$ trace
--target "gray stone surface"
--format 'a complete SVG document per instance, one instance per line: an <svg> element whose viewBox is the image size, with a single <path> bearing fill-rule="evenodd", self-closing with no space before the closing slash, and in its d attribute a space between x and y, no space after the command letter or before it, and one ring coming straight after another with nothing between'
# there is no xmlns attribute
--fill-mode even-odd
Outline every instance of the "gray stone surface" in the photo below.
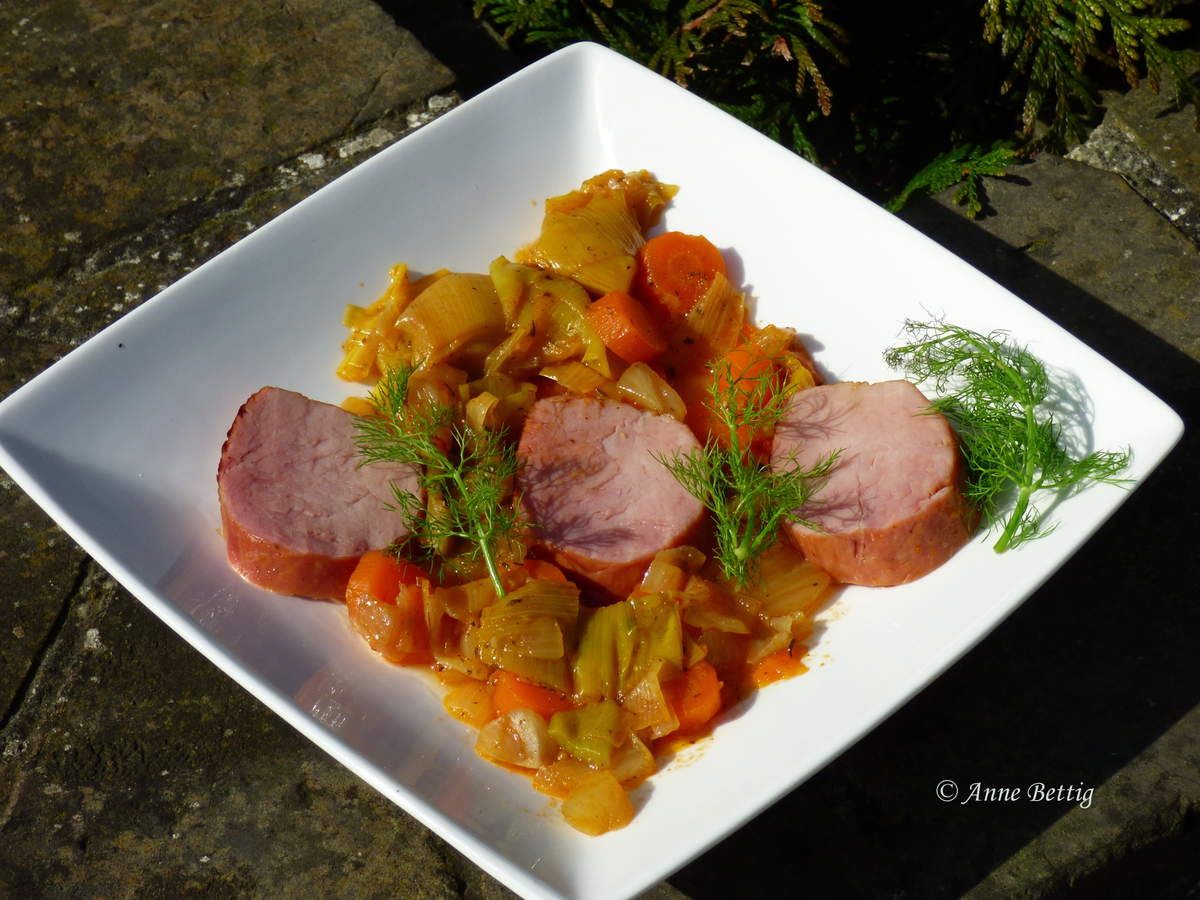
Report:
<svg viewBox="0 0 1200 900"><path fill-rule="evenodd" d="M1193 241L1200 243L1200 137L1195 110L1178 106L1173 82L1156 91L1147 82L1136 89L1123 93L1107 92L1104 97L1106 112L1103 120L1083 144L1072 149L1068 155L1072 159L1120 175L1157 210Z"/></svg>
<svg viewBox="0 0 1200 900"><path fill-rule="evenodd" d="M451 75L374 4L360 0L218 3L195 0L137 3L120 0L21 0L0 5L0 293L78 263L85 248L145 227L162 215L263 170L448 85Z"/></svg>
<svg viewBox="0 0 1200 900"><path fill-rule="evenodd" d="M962 229L954 211L930 200L915 206L905 217L919 228L957 251L975 252L976 246L992 238L987 265L1011 277L1004 264L1016 257L1035 265L1020 270L1017 295L1054 304L1045 287L1060 278L1104 304L1096 310L1115 309L1193 358L1200 359L1200 248L1139 198L1119 176L1073 161L1044 154L1031 164L1014 168L1008 180L989 179L987 193L996 214L979 219L978 232Z"/></svg>
<svg viewBox="0 0 1200 900"><path fill-rule="evenodd" d="M1061 572L967 657L813 779L650 893L652 898L742 896L759 893L885 896L1195 895L1200 889L1200 682L1194 636L1200 632L1198 514L1187 496L1200 446L1190 430L1181 448ZM239 4L240 20L216 4L90 4L17 0L0 6L0 192L0 254L0 397L93 332L453 100L428 95L446 85L447 72L369 2ZM0 896L376 896L500 898L509 893L282 723L164 627L85 556L5 478L0 480ZM970 224L945 196L915 205L909 220L1052 316L1163 396L1193 426L1200 418L1200 330L1196 247L1115 175L1045 156L988 189L996 215ZM1089 809L1066 802L948 806L933 796L942 778L1006 785L1040 781L1097 788ZM253 124L303 87L303 111L276 109L277 129L256 135ZM208 106L161 102L168 86L180 96L206 90ZM141 132L160 141L130 164L130 141ZM98 111L118 117L104 135ZM1139 134L1153 144L1153 116ZM89 134L113 156L87 148ZM289 71L268 84L256 75Z"/></svg>

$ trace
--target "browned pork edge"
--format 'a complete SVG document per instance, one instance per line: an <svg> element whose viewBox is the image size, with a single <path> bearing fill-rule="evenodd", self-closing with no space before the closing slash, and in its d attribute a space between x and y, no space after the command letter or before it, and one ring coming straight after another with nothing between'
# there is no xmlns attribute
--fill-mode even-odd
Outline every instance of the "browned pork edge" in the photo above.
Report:
<svg viewBox="0 0 1200 900"><path fill-rule="evenodd" d="M797 393L776 432L772 457L774 467L811 466L832 451L841 449L841 455L826 485L799 515L819 525L820 531L790 522L786 531L805 556L843 583L882 586L911 582L941 565L966 543L976 528L977 516L963 494L965 471L955 433L942 415L930 413L928 399L907 380L873 384L849 382L822 386Z"/></svg>
<svg viewBox="0 0 1200 900"><path fill-rule="evenodd" d="M391 480L416 493L416 475L409 467L385 465L359 466L352 417L342 409L276 387L263 387L239 408L223 445L217 476L223 533L231 566L250 583L274 592L317 599L343 599L348 580L364 551L383 548L406 533L398 515L384 506L392 500Z"/></svg>
<svg viewBox="0 0 1200 900"><path fill-rule="evenodd" d="M703 506L682 488L653 454L670 457L700 449L697 440L687 426L671 417L644 411L624 403L579 396L557 396L537 401L527 417L517 452L522 464L517 481L524 508L534 526L534 539L555 562L605 593L622 599L636 586L656 553L687 541L703 518Z"/></svg>

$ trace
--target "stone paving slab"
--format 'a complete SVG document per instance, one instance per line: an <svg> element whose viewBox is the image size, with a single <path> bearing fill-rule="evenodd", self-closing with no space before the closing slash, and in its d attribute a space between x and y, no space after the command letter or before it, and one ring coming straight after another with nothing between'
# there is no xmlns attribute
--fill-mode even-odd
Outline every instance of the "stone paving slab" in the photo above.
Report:
<svg viewBox="0 0 1200 900"><path fill-rule="evenodd" d="M82 250L147 225L184 204L299 155L302 151L448 86L452 75L374 4L363 0L300 0L219 4L201 0L137 3L109 0L22 0L0 4L0 294L78 261Z"/></svg>
<svg viewBox="0 0 1200 900"><path fill-rule="evenodd" d="M1196 820L1200 686L1194 649L1200 614L1189 587L1199 580L1197 513L1180 509L1178 493L1200 448L1190 432L1183 446L1071 563L981 645L886 723L773 808L651 892L651 897L727 897L753 892L883 895L1055 896L1087 885L1098 895L1125 876L1144 895L1200 890ZM299 736L178 639L20 498L0 512L0 585L0 685L12 699L0 731L0 895L277 895L505 897L511 894ZM1159 393L1194 423L1198 417L1196 270L1195 247L1116 176L1046 157L988 189L997 215L969 224L944 196L913 208L908 219L1061 322ZM323 136L233 177L142 222L135 206L119 227L99 229L70 252L29 267L0 326L0 388L5 394L77 342L368 154L454 101L419 93L356 129L331 102ZM932 792L944 777L1024 784L1034 780L1096 787L1094 804L945 805ZM0 140L0 165L14 149Z"/></svg>
<svg viewBox="0 0 1200 900"><path fill-rule="evenodd" d="M238 3L236 14L207 3L114 4L38 2L0 3L0 374L0 387L5 395L106 324L431 114L427 100L453 76L371 2L332 3ZM0 607L0 716L6 716L53 629L82 562L82 553L5 478L0 484L15 499L0 512L0 583L12 600ZM383 116L366 129L352 130L365 115ZM433 102L439 111L454 101L446 96ZM197 108L196 92L208 95Z"/></svg>
<svg viewBox="0 0 1200 900"><path fill-rule="evenodd" d="M1105 118L1083 144L1072 149L1068 158L1121 175L1141 196L1194 242L1200 243L1200 126L1194 109L1180 107L1176 101L1174 83L1170 81L1157 90L1147 82L1132 91L1104 93Z"/></svg>

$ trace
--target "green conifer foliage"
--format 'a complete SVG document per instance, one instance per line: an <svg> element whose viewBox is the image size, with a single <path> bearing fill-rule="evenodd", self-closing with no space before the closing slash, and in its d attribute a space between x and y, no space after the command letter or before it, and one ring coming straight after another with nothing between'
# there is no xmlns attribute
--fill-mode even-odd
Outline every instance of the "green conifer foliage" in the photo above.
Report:
<svg viewBox="0 0 1200 900"><path fill-rule="evenodd" d="M822 164L855 187L897 209L913 195L961 184L957 197L972 217L984 208L983 177L1002 175L1017 159L1039 149L1061 149L1084 136L1099 114L1099 87L1121 80L1129 85L1171 83L1177 102L1200 105L1195 73L1200 55L1179 43L1190 22L1175 11L1195 0L976 0L983 5L926 2L871 4L832 0L476 0L475 13L495 27L505 40L551 50L582 39L604 43L696 92L803 155Z"/></svg>
<svg viewBox="0 0 1200 900"><path fill-rule="evenodd" d="M584 39L603 43L710 100L811 159L816 152L804 125L818 114L829 116L834 98L825 72L826 67L846 64L843 29L826 18L822 4L811 0L788 0L761 3L748 0L522 0L478 0L475 13L493 24L506 42L514 39L551 49Z"/></svg>

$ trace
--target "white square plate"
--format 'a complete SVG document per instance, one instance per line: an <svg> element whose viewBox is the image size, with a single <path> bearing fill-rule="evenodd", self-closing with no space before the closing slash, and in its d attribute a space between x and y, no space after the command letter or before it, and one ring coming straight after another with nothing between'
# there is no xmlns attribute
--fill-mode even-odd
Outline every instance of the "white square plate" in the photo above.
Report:
<svg viewBox="0 0 1200 900"><path fill-rule="evenodd" d="M275 384L338 403L350 390L335 379L344 302L366 303L381 290L390 264L477 271L537 235L542 201L607 168L646 168L682 189L667 215L668 227L706 235L724 249L757 301L757 321L790 325L812 338L818 361L839 379L878 380L896 376L880 360L905 317L927 317L927 309L974 329L1008 328L1039 355L1080 376L1094 403L1094 446L1133 448L1132 478L1139 483L1183 433L1180 418L1136 382L986 277L816 168L682 89L603 48L579 44L548 57L382 152L206 264L100 334L0 404L0 463L92 556L179 634L313 741L511 888L527 896L612 897L632 894L679 867L807 778L944 670L1045 581L1129 495L1118 487L1092 487L1058 506L1054 534L1015 552L997 556L981 536L929 577L901 588L844 590L814 651L821 664L800 678L771 687L639 791L633 824L599 839L572 832L525 779L483 762L472 752L473 732L447 717L426 678L379 662L349 630L343 608L267 594L242 582L225 563L215 486L219 448L236 409L260 385Z"/></svg>

